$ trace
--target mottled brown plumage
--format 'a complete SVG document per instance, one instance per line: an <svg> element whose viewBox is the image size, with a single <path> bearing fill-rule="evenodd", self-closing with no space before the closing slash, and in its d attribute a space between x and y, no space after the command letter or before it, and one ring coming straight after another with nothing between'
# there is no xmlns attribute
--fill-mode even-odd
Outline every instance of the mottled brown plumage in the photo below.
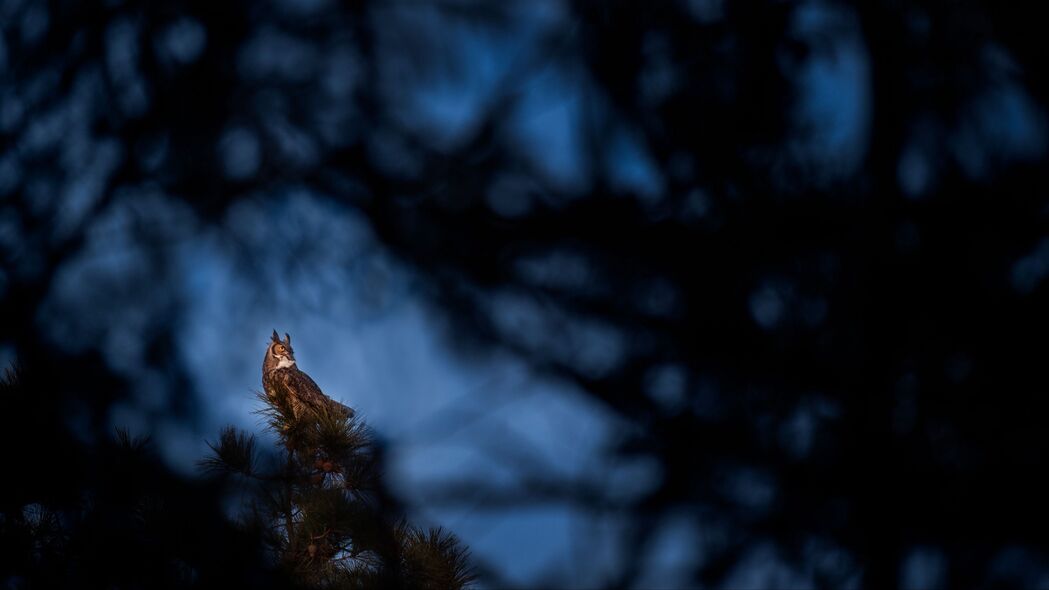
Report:
<svg viewBox="0 0 1049 590"><path fill-rule="evenodd" d="M290 341L290 335L285 334L285 340L280 340L275 330L274 331L263 362L263 387L268 397L275 401L283 391L287 394L290 408L296 418L303 416L304 410L315 413L323 409L345 413L348 417L354 414L353 410L333 400L323 393L317 384L305 373L298 369Z"/></svg>

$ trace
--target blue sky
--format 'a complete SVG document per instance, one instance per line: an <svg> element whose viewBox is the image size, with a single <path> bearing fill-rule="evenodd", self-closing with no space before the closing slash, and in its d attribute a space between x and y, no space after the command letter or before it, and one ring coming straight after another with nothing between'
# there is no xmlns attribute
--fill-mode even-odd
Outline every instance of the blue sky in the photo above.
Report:
<svg viewBox="0 0 1049 590"><path fill-rule="evenodd" d="M258 277L248 278L221 246L222 238L198 240L184 252L186 300L194 301L180 335L181 347L205 406L204 432L214 433L226 422L258 432L258 418L251 413L260 404L251 393L260 387L262 358L271 329L291 333L299 363L329 395L356 408L390 446L392 486L418 508L417 518L453 529L481 557L516 582L534 581L537 573L547 573L586 585L599 581L600 561L592 561L595 570L585 573L572 563L571 539L593 524L569 507L553 505L519 510L485 510L482 498L449 508L426 507L424 491L440 483L475 478L512 485L533 468L568 478L587 478L609 468L601 452L617 433L616 419L565 385L534 375L520 362L496 351L468 359L451 352L438 315L416 292L409 273L376 252L365 227L348 212L310 211L330 206L300 194L277 208L262 204L265 214L280 215L277 226L313 223L321 216L342 228L328 227L325 235L342 235L359 249L362 257L378 257L378 268L362 275L362 281L330 282L322 288L342 289L337 295L312 293L311 276L345 272L342 268L325 268L325 262L280 260L281 242L258 243L260 258L273 256L282 269L301 264L303 268L288 272L295 285L266 290L265 281L281 284L280 272L258 284ZM162 440L170 460L188 470L204 451L200 432L172 424ZM130 410L115 410L114 422L128 422ZM364 299L360 292L375 289L377 301ZM616 553L611 547L604 550L610 558Z"/></svg>

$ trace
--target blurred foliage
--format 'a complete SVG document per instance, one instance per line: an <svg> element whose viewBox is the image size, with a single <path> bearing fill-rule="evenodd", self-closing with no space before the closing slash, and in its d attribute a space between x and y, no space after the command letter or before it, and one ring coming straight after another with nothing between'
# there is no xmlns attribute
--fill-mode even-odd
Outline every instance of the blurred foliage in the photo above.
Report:
<svg viewBox="0 0 1049 590"><path fill-rule="evenodd" d="M167 388L169 411L187 413L193 402L174 343L180 315L177 248L213 231L242 250L242 263L272 285L292 284L281 261L317 251L350 266L356 253L324 225L262 224L243 204L278 204L293 190L361 215L388 250L416 270L426 292L446 313L448 341L468 354L500 347L569 382L620 416L635 434L610 453L650 459L659 467L655 484L632 496L539 472L521 490L493 489L478 495L513 506L558 498L601 514L611 510L626 517L613 587L638 583L665 518L685 521L701 532L686 576L691 583L730 584L760 546L816 586L894 587L931 568L938 586L1032 586L1047 573L1045 456L1047 287L1046 118L1047 71L1040 21L1032 8L993 2L622 2L558 1L486 2L33 2L0 2L0 320L3 346L41 367L63 350L58 393L35 401L46 430L14 429L8 449L42 436L72 469L99 444L107 406L128 389L116 377L143 366ZM64 490L75 474L38 468L48 460L14 452L17 473L38 473L4 487L5 511ZM450 482L430 499L451 504L488 482ZM101 356L131 340L135 352Z"/></svg>
<svg viewBox="0 0 1049 590"><path fill-rule="evenodd" d="M216 486L186 480L166 470L147 440L121 432L112 439L88 444L80 438L84 430L67 430L61 415L48 406L67 407L69 391L30 367L8 372L0 382L0 396L10 413L30 419L10 420L2 435L8 466L0 510L0 577L9 588L156 588L283 587L287 580L267 562L261 540L228 524L220 502L220 491ZM80 391L98 392L97 384L84 382Z"/></svg>

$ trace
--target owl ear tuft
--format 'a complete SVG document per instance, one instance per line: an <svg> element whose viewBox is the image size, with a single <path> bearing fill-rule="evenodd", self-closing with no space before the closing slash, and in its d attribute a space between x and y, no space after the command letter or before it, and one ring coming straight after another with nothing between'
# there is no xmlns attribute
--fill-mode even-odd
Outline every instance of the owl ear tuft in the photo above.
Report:
<svg viewBox="0 0 1049 590"><path fill-rule="evenodd" d="M278 334L274 328L271 338L273 342L280 342L280 340Z"/></svg>
<svg viewBox="0 0 1049 590"><path fill-rule="evenodd" d="M290 347L291 345L291 341L289 333L285 333L285 338L284 342L286 346Z"/></svg>

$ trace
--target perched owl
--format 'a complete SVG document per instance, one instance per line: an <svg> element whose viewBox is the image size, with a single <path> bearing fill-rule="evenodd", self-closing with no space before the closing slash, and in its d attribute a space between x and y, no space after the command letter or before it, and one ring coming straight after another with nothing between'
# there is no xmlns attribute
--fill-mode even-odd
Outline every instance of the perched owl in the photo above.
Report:
<svg viewBox="0 0 1049 590"><path fill-rule="evenodd" d="M274 329L262 366L264 390L270 399L274 399L281 387L290 395L290 406L296 417L301 417L304 410L316 411L322 408L339 411L351 418L354 414L353 410L333 400L324 394L319 387L308 375L297 368L293 350L291 346L290 335L286 334L282 342Z"/></svg>

